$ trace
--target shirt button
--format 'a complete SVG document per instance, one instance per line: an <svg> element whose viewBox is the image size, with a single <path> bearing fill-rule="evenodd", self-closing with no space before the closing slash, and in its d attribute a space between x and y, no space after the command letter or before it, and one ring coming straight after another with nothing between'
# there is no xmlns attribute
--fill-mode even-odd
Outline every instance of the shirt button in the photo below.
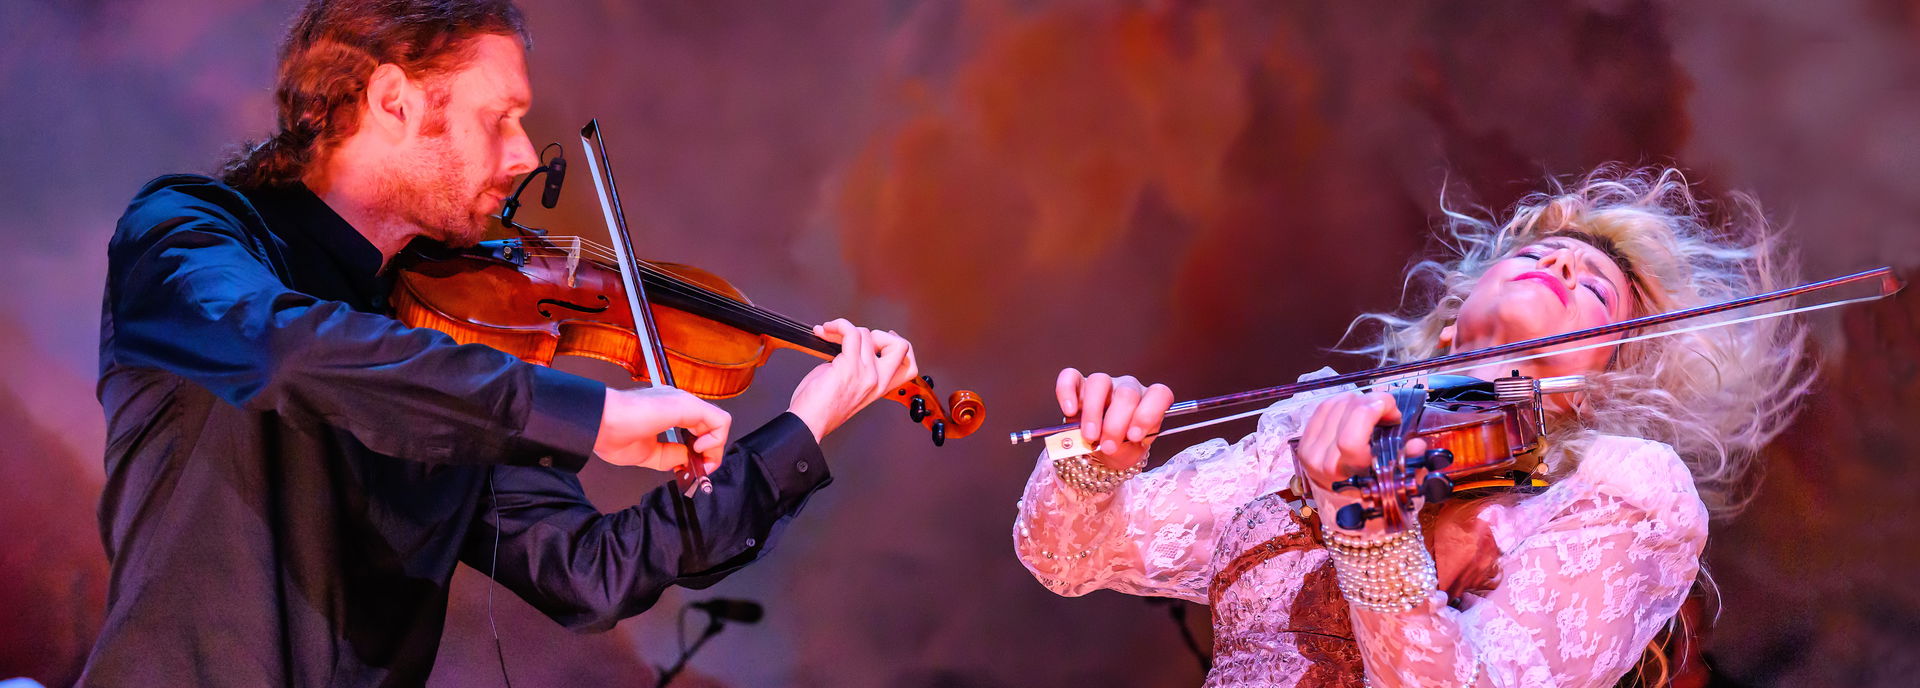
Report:
<svg viewBox="0 0 1920 688"><path fill-rule="evenodd" d="M538 464L543 467L551 467L554 462L552 456L543 456L538 460Z"/></svg>
<svg viewBox="0 0 1920 688"><path fill-rule="evenodd" d="M756 546L757 542L755 538L748 538L746 541L746 545L750 548Z"/></svg>
<svg viewBox="0 0 1920 688"><path fill-rule="evenodd" d="M804 460L799 460L795 465L796 470L801 473L805 473L809 470L810 466L808 462Z"/></svg>

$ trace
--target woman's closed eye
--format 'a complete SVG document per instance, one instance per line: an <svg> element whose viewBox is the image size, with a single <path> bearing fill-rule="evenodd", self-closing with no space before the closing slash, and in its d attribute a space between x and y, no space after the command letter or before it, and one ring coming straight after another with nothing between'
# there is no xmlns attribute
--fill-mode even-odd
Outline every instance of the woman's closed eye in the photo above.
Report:
<svg viewBox="0 0 1920 688"><path fill-rule="evenodd" d="M1611 301L1607 294L1605 289L1595 282L1590 281L1586 281L1582 284L1591 291L1602 304L1603 306L1610 307Z"/></svg>

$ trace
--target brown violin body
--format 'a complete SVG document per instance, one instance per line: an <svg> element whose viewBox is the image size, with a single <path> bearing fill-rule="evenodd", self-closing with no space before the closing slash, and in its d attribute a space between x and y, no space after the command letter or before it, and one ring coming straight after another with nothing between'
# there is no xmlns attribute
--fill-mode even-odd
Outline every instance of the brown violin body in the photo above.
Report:
<svg viewBox="0 0 1920 688"><path fill-rule="evenodd" d="M1457 482L1467 478L1487 475L1514 468L1520 456L1538 447L1538 430L1523 419L1531 412L1519 402L1496 402L1430 402L1423 413L1423 422L1413 435L1424 439L1429 447L1447 449L1452 455L1452 462L1438 472Z"/></svg>
<svg viewBox="0 0 1920 688"><path fill-rule="evenodd" d="M1389 533L1405 528L1420 505L1440 503L1458 490L1531 484L1531 472L1536 468L1545 424L1540 400L1543 393L1559 393L1578 389L1578 377L1542 381L1516 376L1488 382L1456 376L1440 376L1436 386L1392 389L1403 422L1377 429L1373 441L1375 455L1373 469L1332 484L1334 490L1356 492L1362 501L1342 507L1335 515L1338 526L1356 530L1372 519L1382 519ZM1401 450L1414 438L1424 439L1427 449L1422 456L1405 457Z"/></svg>
<svg viewBox="0 0 1920 688"><path fill-rule="evenodd" d="M557 355L581 356L620 365L635 381L647 381L646 366L640 362L635 325L619 272L588 244L576 238L528 238L485 242L471 251L441 255L412 254L404 262L389 300L398 319L410 326L440 330L459 342L488 345L534 364L549 365ZM719 276L692 266L669 263L646 263L645 288L676 387L707 399L731 398L744 392L775 349L790 348L829 360L840 348L814 335L810 327L753 306L746 296ZM886 396L908 406L911 418L933 431L936 444L972 433L984 420L984 402L967 390L954 393L943 408L935 395L930 378L922 376Z"/></svg>
<svg viewBox="0 0 1920 688"><path fill-rule="evenodd" d="M486 256L467 255L415 263L401 273L390 301L402 323L444 331L459 342L485 344L532 363L548 365L559 355L583 356L623 367L635 381L646 381L645 367L637 362L638 339L618 274L603 269L576 270L569 281L564 259L534 256L525 267ZM668 352L677 387L705 399L732 398L745 391L779 340L752 334L655 303L651 306ZM652 263L664 271L743 301L745 296L718 277L700 269L672 263Z"/></svg>

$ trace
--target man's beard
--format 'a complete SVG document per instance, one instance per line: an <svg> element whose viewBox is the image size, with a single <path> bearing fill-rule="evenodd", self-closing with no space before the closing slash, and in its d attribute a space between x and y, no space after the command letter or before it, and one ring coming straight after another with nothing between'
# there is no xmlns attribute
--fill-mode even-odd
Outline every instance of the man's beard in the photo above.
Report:
<svg viewBox="0 0 1920 688"><path fill-rule="evenodd" d="M423 237L454 247L470 246L483 239L490 221L486 213L475 208L481 191L462 174L470 170L467 161L453 145L450 136L424 138L421 148L406 156L390 173L382 202L388 214L418 228Z"/></svg>

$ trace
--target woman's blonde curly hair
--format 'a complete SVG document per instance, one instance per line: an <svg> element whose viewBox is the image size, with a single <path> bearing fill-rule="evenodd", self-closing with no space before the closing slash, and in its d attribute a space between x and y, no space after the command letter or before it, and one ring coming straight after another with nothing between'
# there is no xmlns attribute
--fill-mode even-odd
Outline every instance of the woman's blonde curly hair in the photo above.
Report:
<svg viewBox="0 0 1920 688"><path fill-rule="evenodd" d="M1378 356L1382 363L1418 360L1443 353L1438 334L1456 318L1467 294L1490 265L1543 237L1557 234L1584 237L1623 261L1633 288L1634 317L1727 300L1787 286L1797 278L1795 265L1751 198L1737 193L1716 220L1678 169L1607 165L1567 184L1553 179L1550 191L1522 198L1503 225L1444 208L1449 259L1422 260L1411 270L1406 287L1438 297L1430 308L1415 314L1374 313L1361 316L1354 324L1378 323L1382 328L1376 342L1347 351ZM1589 392L1575 417L1550 422L1545 471L1549 476L1570 474L1588 441L1597 434L1639 437L1669 444L1689 466L1703 501L1716 516L1739 511L1749 494L1748 467L1757 451L1785 427L1812 379L1805 357L1805 327L1786 318L1775 318L1621 345L1606 372L1590 377Z"/></svg>

